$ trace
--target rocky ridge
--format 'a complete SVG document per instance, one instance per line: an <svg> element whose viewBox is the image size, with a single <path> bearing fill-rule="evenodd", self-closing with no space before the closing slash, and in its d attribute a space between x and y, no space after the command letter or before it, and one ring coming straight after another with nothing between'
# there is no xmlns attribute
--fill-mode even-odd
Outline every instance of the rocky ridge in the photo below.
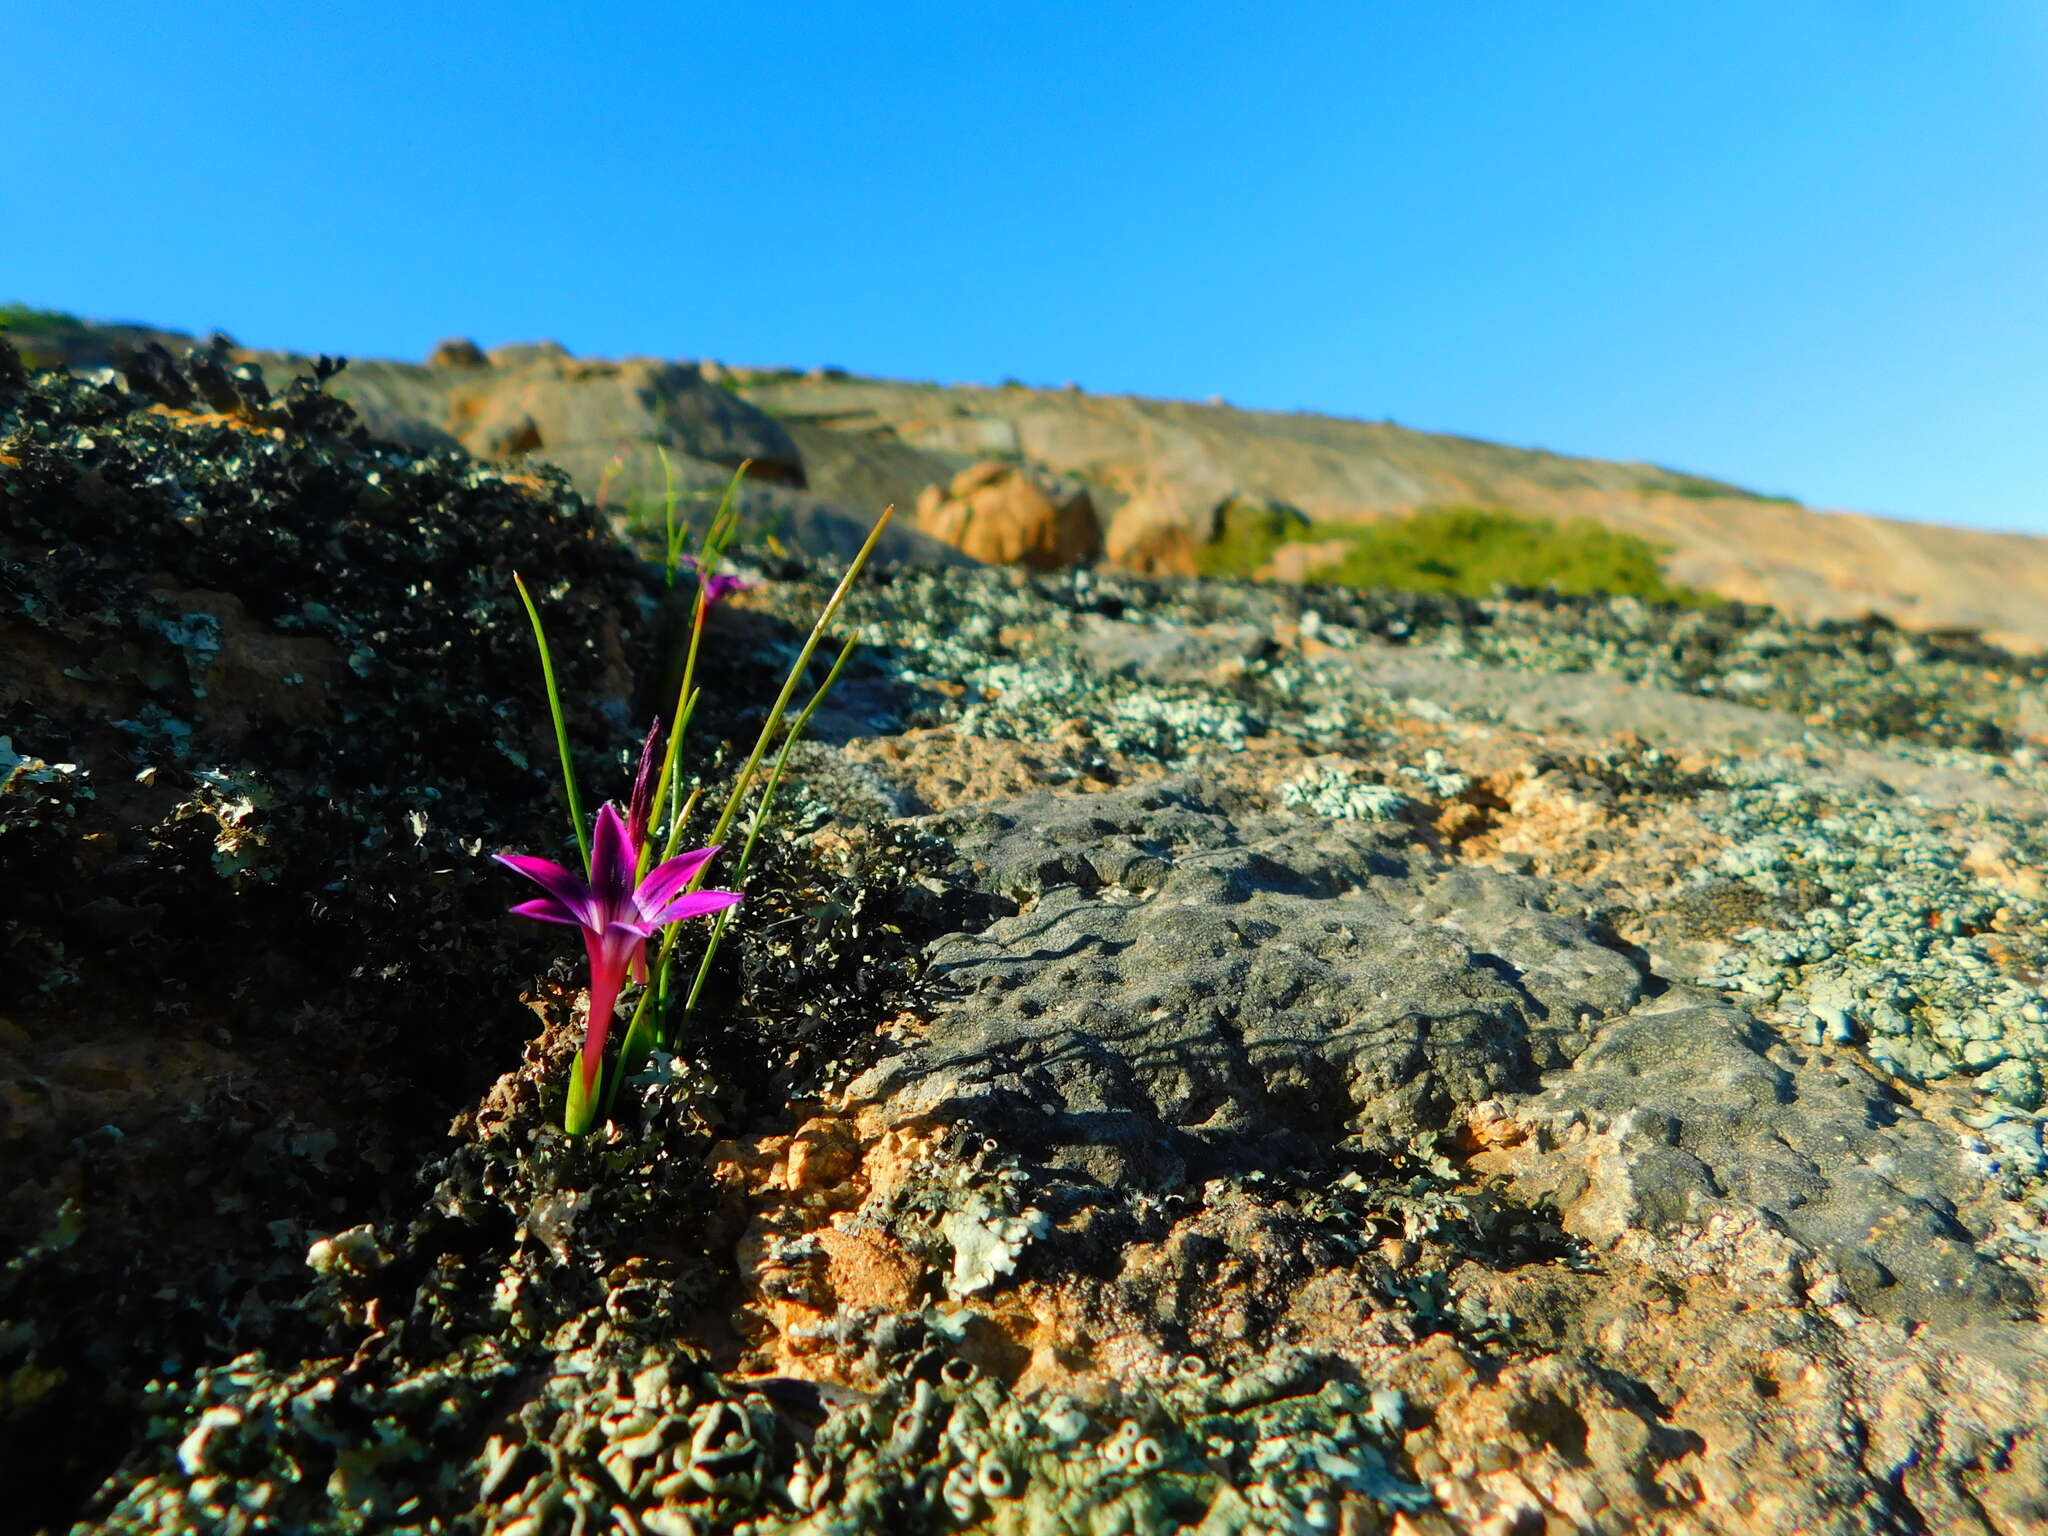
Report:
<svg viewBox="0 0 2048 1536"><path fill-rule="evenodd" d="M562 466L586 497L617 509L656 504L663 495L714 496L741 457L754 462L753 516L814 554L849 553L871 517L891 503L906 514L891 549L931 559L951 545L1063 567L1101 551L1111 565L1137 573L1191 574L1234 503L1337 523L1377 520L1434 505L1477 504L1545 518L1591 518L1667 552L1666 575L1681 586L1775 608L1805 623L1878 615L1913 631L1974 630L2015 649L2048 649L2048 540L1806 508L1717 480L1651 465L1585 459L1371 421L1021 386L940 385L858 377L840 369L740 368L709 360L581 359L553 342L483 348L462 340L440 345L426 362L360 361L343 388L374 433L423 449L460 445L480 457L523 456ZM21 341L42 360L105 368L145 339L177 344L170 332L81 324ZM1000 518L967 517L956 479L1007 475L1057 490L1059 534L1039 532L1049 515L1032 496ZM1306 542L1282 547L1268 573L1292 581L1343 550ZM286 353L237 349L237 356L280 374L311 362ZM906 516L928 491L955 508L916 530Z"/></svg>
<svg viewBox="0 0 2048 1536"><path fill-rule="evenodd" d="M1069 573L889 566L854 599L868 645L801 757L802 787L758 871L701 1040L633 1086L614 1135L571 1143L549 1127L578 1027L574 967L509 921L488 852L553 834L547 731L508 572L543 572L587 785L621 778L667 596L561 479L374 443L314 379L275 397L253 368L205 350L100 384L0 366L0 688L9 729L0 815L6 906L7 1243L0 1283L0 1438L36 1529L565 1531L2029 1531L2048 1518L2041 1290L2048 1254L2042 1063L2048 1059L2048 798L2037 660L1867 621L1811 629L1765 609L1690 611L1523 595L1482 602ZM693 774L715 785L799 641L833 572L769 558L719 616Z"/></svg>

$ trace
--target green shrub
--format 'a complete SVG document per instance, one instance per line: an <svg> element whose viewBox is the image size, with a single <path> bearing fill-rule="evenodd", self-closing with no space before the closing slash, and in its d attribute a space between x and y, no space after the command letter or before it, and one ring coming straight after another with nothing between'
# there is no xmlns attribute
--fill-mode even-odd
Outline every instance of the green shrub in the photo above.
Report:
<svg viewBox="0 0 2048 1536"><path fill-rule="evenodd" d="M1256 575L1285 544L1309 542L1349 546L1334 560L1308 572L1308 582L1485 596L1499 586L1552 589L1573 594L1598 592L1631 595L1652 602L1703 605L1712 598L1669 582L1661 569L1662 550L1647 541L1586 519L1562 521L1473 506L1430 507L1408 516L1368 524L1313 522L1291 508L1238 498L1221 508L1214 540L1196 552L1197 569L1205 576L1245 579Z"/></svg>
<svg viewBox="0 0 2048 1536"><path fill-rule="evenodd" d="M84 329L84 323L79 317L65 312L37 308L23 304L16 303L0 305L0 331L38 332L75 331Z"/></svg>
<svg viewBox="0 0 2048 1536"><path fill-rule="evenodd" d="M1666 580L1657 545L1586 519L1559 521L1470 505L1426 508L1408 517L1360 526L1320 528L1315 537L1344 539L1353 546L1338 561L1310 573L1310 580L1360 586L1487 596L1497 585L1552 589L1567 594L1603 593L1631 595L1650 602L1702 605L1712 599Z"/></svg>
<svg viewBox="0 0 2048 1536"><path fill-rule="evenodd" d="M1255 574L1284 542L1309 536L1313 526L1303 514L1289 506L1234 497L1218 510L1216 532L1211 541L1195 552L1198 572L1205 576L1247 578Z"/></svg>
<svg viewBox="0 0 2048 1536"><path fill-rule="evenodd" d="M1728 483L1677 471L1664 471L1658 475L1639 480L1637 490L1644 494L1670 494L1689 499L1707 500L1731 498L1794 506L1803 506L1799 498L1787 495L1762 493Z"/></svg>

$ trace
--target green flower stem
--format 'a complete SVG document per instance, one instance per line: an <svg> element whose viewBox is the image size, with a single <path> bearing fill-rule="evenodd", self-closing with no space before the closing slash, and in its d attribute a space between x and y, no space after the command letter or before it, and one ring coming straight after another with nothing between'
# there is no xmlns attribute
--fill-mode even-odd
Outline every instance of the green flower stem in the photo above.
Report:
<svg viewBox="0 0 2048 1536"><path fill-rule="evenodd" d="M572 1137L585 1134L598 1118L595 1100L598 1096L595 1084L586 1073L580 1049L571 1063L570 1079L563 1123L565 1132ZM604 1107L609 1110L608 1098Z"/></svg>
<svg viewBox="0 0 2048 1536"><path fill-rule="evenodd" d="M657 1014L665 1007L669 989L669 969L658 965L652 974L653 988L656 992ZM687 800L677 812L676 826L687 824L702 794L702 785L693 787Z"/></svg>
<svg viewBox="0 0 2048 1536"><path fill-rule="evenodd" d="M821 612L790 673L708 843L717 845L726 833L752 777L826 628L840 610L893 514L893 506L882 513ZM622 1047L617 1073L620 1080L638 1070L656 1039L656 1026L652 1019L657 988L644 989ZM672 960L678 925L665 929L656 961L656 974L665 977ZM700 884L705 872L700 871L690 888Z"/></svg>
<svg viewBox="0 0 2048 1536"><path fill-rule="evenodd" d="M668 805L672 813L680 791L676 771L679 749L695 704L693 689L694 674L707 615L706 584L738 520L733 508L739 485L751 461L743 461L730 480L719 507L708 528L699 555L699 587L691 636L675 713L652 803L656 806ZM681 820L672 814L664 857L673 856ZM678 539L672 531L668 551L668 568L671 586L676 568ZM643 849L638 874L644 875L651 862L652 840Z"/></svg>
<svg viewBox="0 0 2048 1536"><path fill-rule="evenodd" d="M672 465L663 445L655 444L664 475L664 495L665 566L667 586L673 589L679 562L681 538L676 522L675 513L677 500Z"/></svg>
<svg viewBox="0 0 2048 1536"><path fill-rule="evenodd" d="M801 737L812 715L833 687L860 639L857 633L845 643L825 680L792 724L784 739L765 784L731 878L736 886L742 882L787 764L792 749ZM685 1020L693 1012L710 970L732 909L717 913L712 933L683 1009Z"/></svg>
<svg viewBox="0 0 2048 1536"><path fill-rule="evenodd" d="M870 557L893 512L893 507L884 510L823 609L791 670L708 842L713 845L720 844L727 833L768 745L774 735L791 698L828 626L845 602L853 584ZM696 878L701 881L704 871Z"/></svg>
<svg viewBox="0 0 2048 1536"><path fill-rule="evenodd" d="M587 877L590 871L590 849L580 807L580 797L573 767L563 711L548 643L539 613L522 579L515 571L513 578L531 623L538 649L560 758L568 811Z"/></svg>
<svg viewBox="0 0 2048 1536"><path fill-rule="evenodd" d="M656 1034L654 1000L655 987L649 986L644 988L620 1047L620 1054L611 1074L604 1100L604 1113L608 1118L623 1081L641 1070L657 1043Z"/></svg>

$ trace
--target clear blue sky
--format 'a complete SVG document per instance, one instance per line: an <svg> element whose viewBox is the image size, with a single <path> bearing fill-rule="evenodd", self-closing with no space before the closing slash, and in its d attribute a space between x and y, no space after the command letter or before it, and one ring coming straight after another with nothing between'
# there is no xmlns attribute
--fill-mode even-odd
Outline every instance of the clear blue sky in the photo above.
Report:
<svg viewBox="0 0 2048 1536"><path fill-rule="evenodd" d="M2048 7L2035 0L1734 0L1710 6L1641 3L918 5L180 5L0 0L0 298L233 335L250 344L417 358L442 336L561 340L575 351L842 366L887 376L1058 384L1358 415L1569 452L1662 462L1834 507L2048 533Z"/></svg>

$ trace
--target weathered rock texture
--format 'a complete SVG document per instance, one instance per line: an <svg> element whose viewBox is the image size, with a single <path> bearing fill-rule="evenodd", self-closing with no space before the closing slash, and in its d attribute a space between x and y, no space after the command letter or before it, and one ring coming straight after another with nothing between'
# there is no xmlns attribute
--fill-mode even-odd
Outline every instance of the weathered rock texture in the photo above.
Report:
<svg viewBox="0 0 2048 1536"><path fill-rule="evenodd" d="M2030 698L2044 666L1965 639L1595 600L1487 602L967 568L878 570L845 616L869 641L803 750L685 1051L627 1086L609 1132L571 1143L553 1128L580 1027L570 947L497 914L518 897L484 855L561 843L545 719L508 573L517 564L546 600L587 790L619 784L661 592L562 482L374 444L310 381L280 397L220 350L137 359L124 389L0 367L0 852L13 879L1 899L6 1268L0 1270L0 1457L31 1530L797 1531L2030 1532L2048 1523L2048 1150L2041 1139L2048 1042L2048 782ZM688 768L717 791L836 573L780 561L719 611Z"/></svg>
<svg viewBox="0 0 2048 1536"><path fill-rule="evenodd" d="M2048 540L1809 509L1650 465L1590 460L1312 413L1253 412L1223 406L1021 388L938 387L859 379L819 380L790 374L750 376L742 392L789 423L817 420L843 432L938 453L1004 453L1096 487L1098 510L1107 521L1111 556L1140 571L1182 572L1181 547L1205 541L1217 508L1236 494L1288 504L1321 521L1382 517L1428 505L1482 504L1553 517L1589 517L1668 548L1667 574L1677 582L1734 599L1770 604L1807 621L1876 612L1913 629L1974 627L2035 648L2048 646ZM836 494L830 479L818 480L821 494Z"/></svg>
<svg viewBox="0 0 2048 1536"><path fill-rule="evenodd" d="M983 563L1014 564L1045 571L1065 569L1091 559L1101 547L1101 533L1087 490L998 461L987 461L962 470L945 485L929 484L919 494L915 505L918 524L923 531Z"/></svg>

